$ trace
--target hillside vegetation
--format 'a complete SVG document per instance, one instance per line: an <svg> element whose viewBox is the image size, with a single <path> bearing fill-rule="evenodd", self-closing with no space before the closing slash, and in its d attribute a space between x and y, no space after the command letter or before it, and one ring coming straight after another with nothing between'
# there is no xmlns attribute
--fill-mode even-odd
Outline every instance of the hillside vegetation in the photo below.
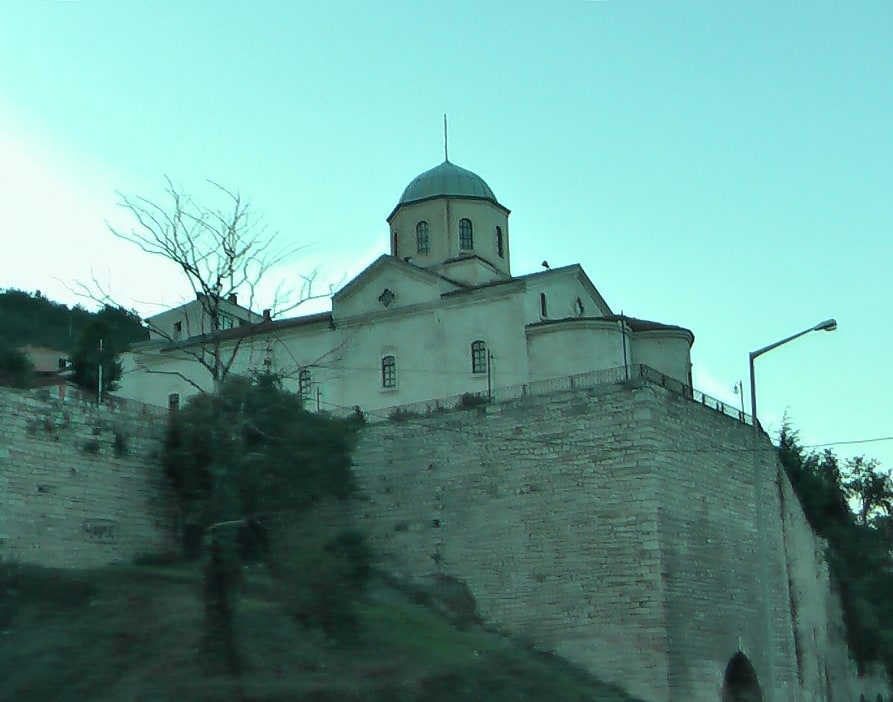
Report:
<svg viewBox="0 0 893 702"><path fill-rule="evenodd" d="M107 306L101 312L90 312L79 306L72 307L50 300L37 291L33 294L18 290L11 289L0 292L0 343L6 346L18 347L25 345L42 346L71 353L75 349L79 340L92 321L103 315L112 318L110 343L123 348L128 344L149 338L136 316L122 309Z"/></svg>
<svg viewBox="0 0 893 702"><path fill-rule="evenodd" d="M810 451L801 446L797 433L786 422L780 434L778 448L779 458L790 480L813 530L828 542L827 557L834 585L841 595L849 645L861 672L872 662L880 662L893 680L893 571L893 481L888 470L883 470L876 460L859 457L841 463L831 450Z"/></svg>
<svg viewBox="0 0 893 702"><path fill-rule="evenodd" d="M257 702L346 701L396 702L473 700L635 702L633 698L553 656L532 651L476 624L460 585L416 590L372 576L365 595L354 604L359 624L349 638L330 637L314 626L304 626L292 615L287 592L260 567L243 569L233 624L242 659L241 671L233 674L209 666L201 643L206 630L201 568L196 564L113 567L88 571L61 571L0 564L0 659L5 673L0 678L0 699L21 702L204 702L253 701Z"/></svg>
<svg viewBox="0 0 893 702"><path fill-rule="evenodd" d="M135 314L119 307L105 306L96 312L89 312L78 305L72 308L49 300L38 291L32 294L17 290L0 291L0 385L28 388L34 381L34 369L30 359L21 349L25 346L46 347L68 355L71 361L74 381L83 387L93 389L97 387L99 364L104 368L103 392L116 389L122 370L117 358L130 344L148 339L148 334Z"/></svg>

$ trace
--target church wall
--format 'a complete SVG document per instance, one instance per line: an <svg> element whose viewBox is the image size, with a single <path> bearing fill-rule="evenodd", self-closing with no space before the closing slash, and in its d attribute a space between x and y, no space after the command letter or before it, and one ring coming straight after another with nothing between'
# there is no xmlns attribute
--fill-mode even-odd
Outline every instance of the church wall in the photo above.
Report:
<svg viewBox="0 0 893 702"><path fill-rule="evenodd" d="M467 218L472 222L474 247L471 252L489 261L499 269L509 273L509 260L510 250L508 226L508 219L502 210L485 201L454 199L449 200L451 257L459 256L462 252L459 248L459 222L461 218ZM496 226L502 227L504 244L504 257L497 256L496 235Z"/></svg>
<svg viewBox="0 0 893 702"><path fill-rule="evenodd" d="M690 384L690 370L691 366L689 336L683 332L669 330L665 331L642 331L634 333L630 341L631 357L633 363L646 365L668 376L686 384Z"/></svg>
<svg viewBox="0 0 893 702"><path fill-rule="evenodd" d="M313 324L253 335L243 340L230 373L246 375L263 369L265 359L270 358L270 368L283 376L286 389L298 392L298 372L304 366L310 371L312 386L308 406L313 409L338 410L358 405L367 410L467 393L486 393L487 373L472 374L471 342L483 339L493 356L490 376L493 387L520 384L529 381L523 311L518 291L496 288L489 291L447 298L439 306L405 312L383 310L374 317L358 315L331 328L328 324ZM153 373L135 371L133 356L125 356L129 369L118 395L167 407L169 393L180 393L182 404L198 391L177 374L198 379L208 390L212 389L208 372L192 359L176 360L170 353L152 355ZM397 360L397 387L391 390L381 387L381 358L393 354Z"/></svg>
<svg viewBox="0 0 893 702"><path fill-rule="evenodd" d="M500 295L474 301L470 304L456 304L443 308L443 325L456 332L449 335L445 348L448 358L444 362L444 368L455 368L456 374L449 394L453 395L468 391L486 391L486 375L475 375L471 373L471 356L470 343L479 339L484 341L493 357L491 367L491 381L493 387L513 385L525 382L529 376L529 368L523 332L524 326L523 311L519 301L520 293Z"/></svg>
<svg viewBox="0 0 893 702"><path fill-rule="evenodd" d="M466 300L409 315L383 318L370 325L358 325L341 329L343 344L340 354L349 381L344 387L345 405L359 405L365 410L461 394L465 392L487 392L487 375L471 373L471 342L483 339L493 354L492 383L502 385L524 382L527 370L522 334L523 322L513 298L508 296L494 296L486 299ZM381 387L380 361L383 355L395 355L397 365L397 387L392 390Z"/></svg>
<svg viewBox="0 0 893 702"><path fill-rule="evenodd" d="M443 281L439 284L434 276L421 272L416 275L411 274L412 269L402 265L388 265L382 267L358 288L353 288L348 296L336 296L333 306L333 317L336 323L362 315L379 314L423 303L432 303L438 301L442 292L456 288ZM393 297L390 303L386 306L378 299L386 288L392 291Z"/></svg>
<svg viewBox="0 0 893 702"><path fill-rule="evenodd" d="M623 339L619 323L594 320L570 320L527 329L527 342L531 374L531 380L535 380L586 372L594 368L616 368L624 365Z"/></svg>
<svg viewBox="0 0 893 702"><path fill-rule="evenodd" d="M342 372L337 369L340 357L339 340L342 336L325 323L263 333L250 337L244 341L232 369L233 373L247 375L265 369L265 360L269 357L271 370L282 376L283 385L288 391L297 393L299 389L299 372L305 368L310 372L311 382L309 407L316 408L317 388L322 398L329 400L335 386L341 383Z"/></svg>
<svg viewBox="0 0 893 702"><path fill-rule="evenodd" d="M458 257L464 252L459 250L459 219L466 218L472 221L474 249L466 252L481 256L506 273L510 273L510 250L507 215L500 209L485 201L452 198L432 200L404 205L391 222L392 237L396 231L398 245L397 254L400 258L411 257L413 263L422 267L430 267L441 261ZM429 255L419 254L417 250L416 224L423 220L429 224ZM501 227L503 233L504 255L500 258L497 253L496 226Z"/></svg>
<svg viewBox="0 0 893 702"><path fill-rule="evenodd" d="M343 364L350 374L350 394L353 399L350 406L359 405L364 409L371 409L443 395L446 375L443 359L444 330L434 309L416 314L379 320L377 324L359 325L341 332L351 339L343 346ZM381 359L387 355L396 357L396 388L382 388Z"/></svg>
<svg viewBox="0 0 893 702"><path fill-rule="evenodd" d="M601 316L594 302L573 269L535 275L525 280L526 292L524 300L525 316L528 324L542 320L557 320L573 318L580 316L575 308L575 301L579 297L584 305L584 312L582 316ZM546 315L542 316L541 293L546 295ZM594 365L589 370L595 369Z"/></svg>
<svg viewBox="0 0 893 702"><path fill-rule="evenodd" d="M119 389L114 394L119 397L131 399L157 406L167 408L169 395L176 393L180 395L181 407L186 400L200 391L194 386L183 379L188 378L199 385L206 391L211 391L213 384L210 374L197 360L186 357L178 357L172 353L129 353L121 355L122 369L122 376ZM144 368L151 368L151 372L147 372Z"/></svg>
<svg viewBox="0 0 893 702"><path fill-rule="evenodd" d="M211 328L211 322L201 301L193 300L180 306L152 316L148 320L150 339L183 340L191 336L197 336L209 332ZM224 329L239 325L239 320L256 322L261 320L260 315L254 314L224 299L220 299L218 307L221 318L221 324ZM178 321L181 325L181 329L178 333L174 326Z"/></svg>
<svg viewBox="0 0 893 702"><path fill-rule="evenodd" d="M400 258L411 257L413 263L422 267L428 267L451 256L445 232L447 228L447 214L444 200L430 200L402 206L390 224L392 235L397 234L397 249L396 256ZM419 221L426 221L429 226L429 254L419 254L417 249L416 226Z"/></svg>
<svg viewBox="0 0 893 702"><path fill-rule="evenodd" d="M448 263L431 268L436 272L452 280L468 285L478 286L505 279L504 275L494 270L489 263L474 256L462 254L459 260L453 260Z"/></svg>

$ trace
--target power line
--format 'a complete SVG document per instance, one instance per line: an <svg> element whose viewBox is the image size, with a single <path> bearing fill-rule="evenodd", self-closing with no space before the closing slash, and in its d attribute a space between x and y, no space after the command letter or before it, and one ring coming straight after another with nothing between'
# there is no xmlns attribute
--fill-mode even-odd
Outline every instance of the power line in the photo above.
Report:
<svg viewBox="0 0 893 702"><path fill-rule="evenodd" d="M876 437L861 439L845 440L823 443L804 445L803 448L821 448L833 446L852 445L890 441L893 441L893 436L883 436L881 437Z"/></svg>

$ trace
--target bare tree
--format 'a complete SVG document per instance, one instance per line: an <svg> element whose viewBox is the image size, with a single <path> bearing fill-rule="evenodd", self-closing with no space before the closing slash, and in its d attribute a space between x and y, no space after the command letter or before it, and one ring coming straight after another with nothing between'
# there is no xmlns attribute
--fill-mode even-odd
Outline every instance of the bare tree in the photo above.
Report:
<svg viewBox="0 0 893 702"><path fill-rule="evenodd" d="M135 220L133 226L126 230L107 223L110 230L116 237L135 244L147 253L162 257L175 264L187 279L201 307L202 323L197 335L192 329L186 330L191 339L184 343L183 351L200 363L209 372L216 388L228 374L237 355L244 335L234 334L231 345L224 351L225 309L240 298L249 311L254 307L258 286L274 267L293 257L300 247L279 247L275 233L270 233L263 220L240 194L208 180L224 199L225 207L217 209L196 202L176 188L170 179L166 177L166 201L161 203L142 197L119 194L120 204ZM286 289L280 285L270 306L270 316L283 313L312 298L320 297L313 292L314 274L302 277L299 289ZM176 340L170 330L150 327L151 331L171 341ZM175 372L198 389L198 383Z"/></svg>

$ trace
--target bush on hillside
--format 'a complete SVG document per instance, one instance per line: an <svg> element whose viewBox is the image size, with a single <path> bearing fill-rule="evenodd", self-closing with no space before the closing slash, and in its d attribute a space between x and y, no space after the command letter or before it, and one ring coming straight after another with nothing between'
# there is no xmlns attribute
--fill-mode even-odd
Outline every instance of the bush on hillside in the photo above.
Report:
<svg viewBox="0 0 893 702"><path fill-rule="evenodd" d="M889 595L893 590L893 485L888 474L881 472L876 462L858 458L849 460L842 468L832 451L810 452L803 448L795 431L785 422L779 436L778 455L813 530L828 542L827 558L833 581L841 596L848 644L862 674L870 662L880 662L893 678L893 608Z"/></svg>
<svg viewBox="0 0 893 702"><path fill-rule="evenodd" d="M33 365L25 353L9 346L4 345L0 347L0 385L19 388L30 387L33 377Z"/></svg>

